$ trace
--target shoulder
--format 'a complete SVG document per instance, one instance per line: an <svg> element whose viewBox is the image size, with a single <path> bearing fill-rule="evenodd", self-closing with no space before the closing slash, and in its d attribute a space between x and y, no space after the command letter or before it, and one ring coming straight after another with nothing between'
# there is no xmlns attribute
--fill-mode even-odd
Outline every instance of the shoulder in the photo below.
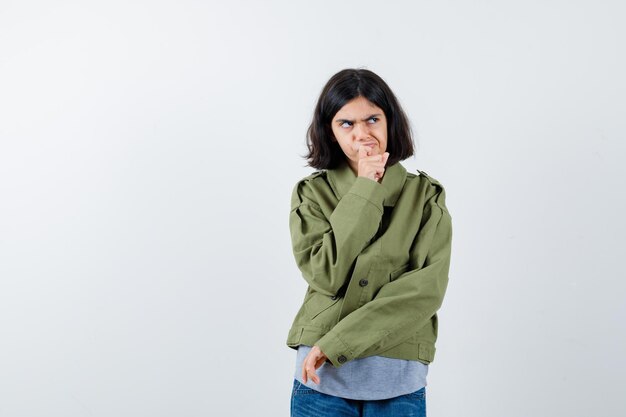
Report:
<svg viewBox="0 0 626 417"><path fill-rule="evenodd" d="M407 172L407 180L412 182L423 187L431 188L434 191L438 192L444 189L442 183L436 178L426 173L425 171L417 169L415 173L411 172Z"/></svg>
<svg viewBox="0 0 626 417"><path fill-rule="evenodd" d="M326 170L318 170L308 175L300 180L299 183L304 182L312 181L316 178L321 176L325 177L326 175Z"/></svg>
<svg viewBox="0 0 626 417"><path fill-rule="evenodd" d="M315 185L321 181L325 182L327 173L326 170L318 170L304 177L297 181L293 188L292 195L292 207L296 206L304 202L315 202Z"/></svg>
<svg viewBox="0 0 626 417"><path fill-rule="evenodd" d="M414 189L420 197L418 198L425 204L431 204L439 206L444 212L447 212L446 201L445 203L446 191L442 183L435 177L422 170L418 169L417 168L416 173L411 172L407 172L407 180L414 184Z"/></svg>
<svg viewBox="0 0 626 417"><path fill-rule="evenodd" d="M434 177L426 173L425 171L421 170L417 170L418 174L426 179L430 184L434 186L442 189L444 188L440 181Z"/></svg>

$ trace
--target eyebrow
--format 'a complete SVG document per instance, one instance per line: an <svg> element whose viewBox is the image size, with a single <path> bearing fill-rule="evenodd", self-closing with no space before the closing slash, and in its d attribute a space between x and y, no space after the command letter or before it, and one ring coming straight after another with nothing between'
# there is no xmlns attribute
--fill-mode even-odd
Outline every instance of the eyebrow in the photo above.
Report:
<svg viewBox="0 0 626 417"><path fill-rule="evenodd" d="M369 120L370 118L378 116L382 116L383 115L376 113L378 114L372 114L361 120L364 121ZM347 122L354 122L354 120L342 119L337 119L336 122L342 122L340 123Z"/></svg>

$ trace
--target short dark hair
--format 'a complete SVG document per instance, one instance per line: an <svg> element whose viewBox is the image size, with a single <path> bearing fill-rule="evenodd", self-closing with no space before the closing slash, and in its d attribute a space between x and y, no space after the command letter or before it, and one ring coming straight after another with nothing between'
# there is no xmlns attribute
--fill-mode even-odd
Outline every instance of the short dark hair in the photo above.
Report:
<svg viewBox="0 0 626 417"><path fill-rule="evenodd" d="M312 121L307 130L307 142L308 154L302 157L307 159L309 166L318 169L333 169L346 157L338 143L331 140L334 137L331 126L332 119L341 108L348 102L358 97L362 96L383 110L387 121L387 144L386 151L390 152L386 166L390 166L413 155L414 149L412 134L409 121L397 99L385 81L372 71L360 68L358 69L343 69L331 77L322 90L314 111Z"/></svg>

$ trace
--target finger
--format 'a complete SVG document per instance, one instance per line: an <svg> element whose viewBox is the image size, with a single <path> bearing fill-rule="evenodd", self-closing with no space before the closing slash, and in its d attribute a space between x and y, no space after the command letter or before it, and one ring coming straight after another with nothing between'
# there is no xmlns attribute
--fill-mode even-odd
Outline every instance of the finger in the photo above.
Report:
<svg viewBox="0 0 626 417"><path fill-rule="evenodd" d="M303 378L302 378L305 383L309 379L318 385L320 380L315 371L318 359L317 360L317 355L306 356L308 357L305 360L305 364L303 364Z"/></svg>
<svg viewBox="0 0 626 417"><path fill-rule="evenodd" d="M305 383L309 380L312 380L314 383L315 381L315 372L311 370L312 369L308 366L303 369L303 380Z"/></svg>
<svg viewBox="0 0 626 417"><path fill-rule="evenodd" d="M314 370L310 372L310 378L314 383L319 385L320 380L315 371Z"/></svg>
<svg viewBox="0 0 626 417"><path fill-rule="evenodd" d="M315 367L316 369L322 366L324 363L326 359L325 357L320 357L317 361L315 365Z"/></svg>
<svg viewBox="0 0 626 417"><path fill-rule="evenodd" d="M367 146L361 145L360 144L358 151L359 160L366 157L369 156L369 151Z"/></svg>
<svg viewBox="0 0 626 417"><path fill-rule="evenodd" d="M309 367L308 362L309 364L309 357L308 354L304 361L302 367L302 378L305 384L307 382L308 376L307 368Z"/></svg>
<svg viewBox="0 0 626 417"><path fill-rule="evenodd" d="M313 382L318 383L319 379L316 374L315 371L315 366L314 368L315 361L314 356L308 356L305 360L304 364L303 365L303 379L305 383L306 383L308 379L311 379Z"/></svg>

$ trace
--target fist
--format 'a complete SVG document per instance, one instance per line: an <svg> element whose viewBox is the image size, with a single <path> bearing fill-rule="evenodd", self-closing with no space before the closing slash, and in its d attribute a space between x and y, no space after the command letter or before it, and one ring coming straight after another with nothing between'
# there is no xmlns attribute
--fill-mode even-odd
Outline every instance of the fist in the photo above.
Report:
<svg viewBox="0 0 626 417"><path fill-rule="evenodd" d="M379 182L384 174L385 166L389 156L388 152L381 154L376 154L372 155L372 146L365 145L361 145L358 150L358 176L365 177Z"/></svg>

